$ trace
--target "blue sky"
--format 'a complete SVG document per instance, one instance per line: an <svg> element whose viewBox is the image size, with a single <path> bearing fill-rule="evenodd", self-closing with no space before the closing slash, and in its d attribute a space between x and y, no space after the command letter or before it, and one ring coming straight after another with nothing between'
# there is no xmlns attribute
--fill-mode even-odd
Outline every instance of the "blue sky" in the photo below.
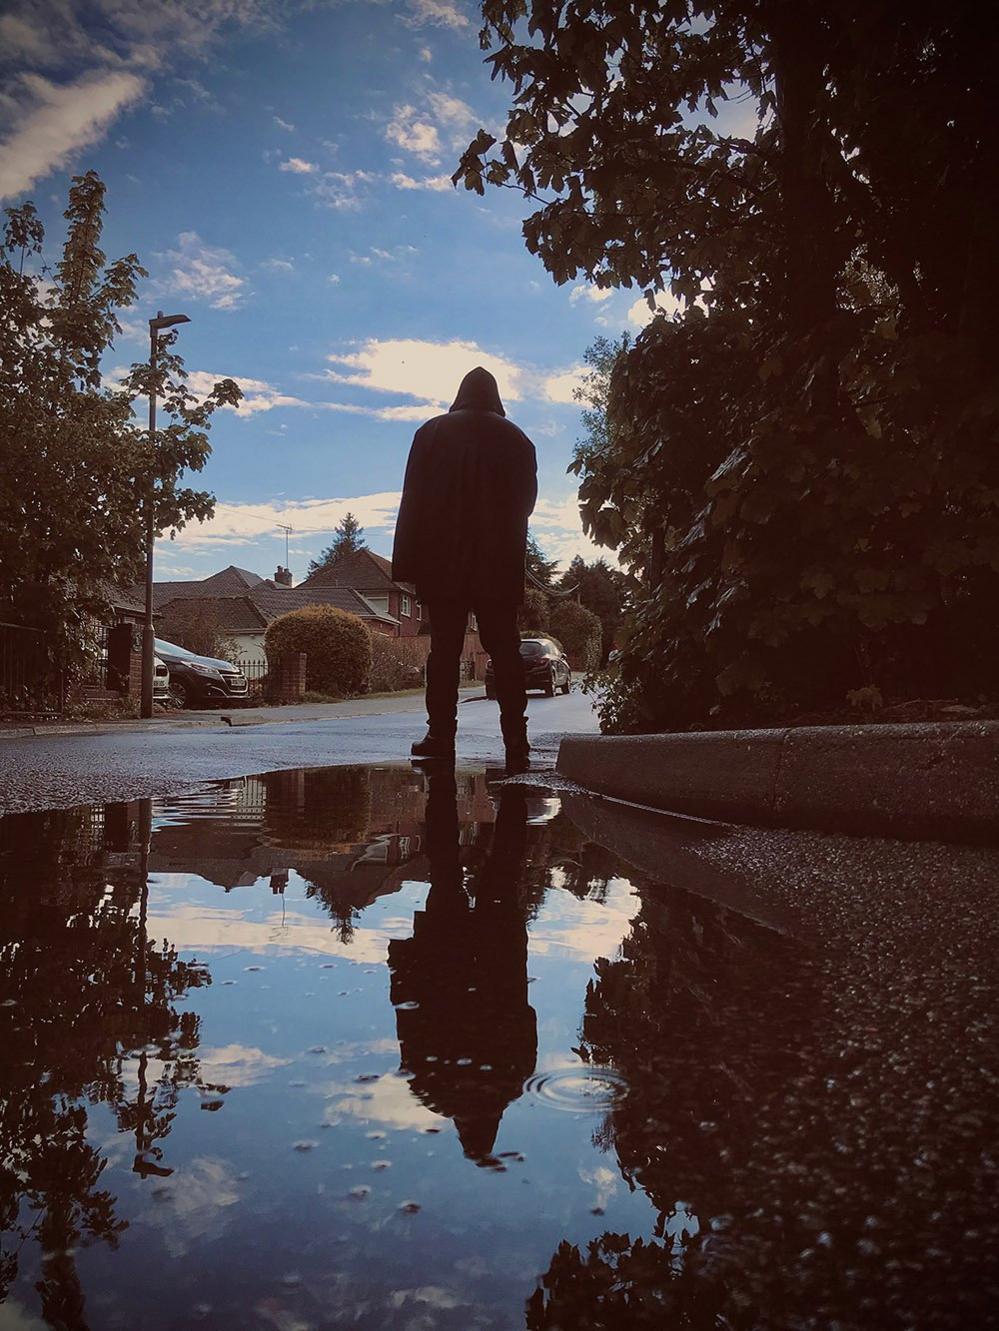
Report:
<svg viewBox="0 0 999 1331"><path fill-rule="evenodd" d="M232 562L269 575L285 557L281 522L292 525L291 567L298 578L348 508L360 518L372 548L388 554L405 459L415 426L447 405L462 374L478 362L497 373L510 415L534 438L539 454L540 498L533 529L554 557L595 553L580 531L573 478L565 474L580 421L572 394L584 350L596 335L638 330L648 316L638 292L598 292L584 284L557 287L524 245L519 227L527 208L513 191L489 190L484 198L453 189L448 178L476 128L501 126L511 89L491 81L478 44L479 11L466 0L273 4L263 0L96 0L6 5L1 21L0 188L5 204L33 197L46 223L52 255L60 242L69 175L93 167L108 184L107 254L137 251L150 273L106 370L145 355L145 320L158 308L191 316L180 343L196 388L229 374L248 395L240 412L220 412L212 433L214 453L201 479L218 497L216 519L158 547L157 577L199 577Z"/></svg>

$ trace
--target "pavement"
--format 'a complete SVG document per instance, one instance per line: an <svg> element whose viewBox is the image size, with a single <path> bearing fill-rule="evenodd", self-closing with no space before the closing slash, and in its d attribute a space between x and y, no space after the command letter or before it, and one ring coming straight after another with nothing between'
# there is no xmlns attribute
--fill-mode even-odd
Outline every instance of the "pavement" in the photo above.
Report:
<svg viewBox="0 0 999 1331"><path fill-rule="evenodd" d="M287 768L408 761L410 744L424 733L425 715L422 695L409 693L342 703L238 710L224 713L182 712L147 721L47 728L44 732L0 736L0 814L177 793L218 780ZM597 734L598 726L591 699L576 688L566 697L529 696L528 721L535 767L552 769L562 737L568 734ZM501 763L503 751L497 704L485 698L480 686L462 691L456 756L461 762Z"/></svg>

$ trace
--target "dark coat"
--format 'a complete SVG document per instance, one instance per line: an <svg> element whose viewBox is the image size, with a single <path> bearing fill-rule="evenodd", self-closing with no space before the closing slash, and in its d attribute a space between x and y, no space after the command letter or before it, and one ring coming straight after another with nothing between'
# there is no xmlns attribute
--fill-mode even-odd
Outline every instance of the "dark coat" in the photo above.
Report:
<svg viewBox="0 0 999 1331"><path fill-rule="evenodd" d="M506 417L493 376L479 367L466 374L450 412L427 421L416 433L409 456L394 542L392 566L394 580L415 583L421 600L454 598L473 605L482 600L521 603L524 593L527 523L537 497L536 458L533 442Z"/></svg>

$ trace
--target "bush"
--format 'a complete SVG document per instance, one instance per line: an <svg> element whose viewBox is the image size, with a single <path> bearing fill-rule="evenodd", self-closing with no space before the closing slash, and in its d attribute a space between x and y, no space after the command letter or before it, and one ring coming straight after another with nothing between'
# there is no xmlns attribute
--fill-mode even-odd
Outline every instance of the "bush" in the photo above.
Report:
<svg viewBox="0 0 999 1331"><path fill-rule="evenodd" d="M366 688L372 661L371 635L359 617L328 605L315 605L288 612L272 622L265 633L265 645L269 666L273 667L279 657L291 652L305 652L307 656L306 688L311 691L339 696L357 694Z"/></svg>
<svg viewBox="0 0 999 1331"><path fill-rule="evenodd" d="M549 621L551 631L562 643L572 669L590 671L596 669L600 665L602 640L602 626L600 618L585 607L572 600L561 600L554 603L551 609Z"/></svg>
<svg viewBox="0 0 999 1331"><path fill-rule="evenodd" d="M371 636L372 661L367 690L372 693L397 691L417 687L422 683L424 655L422 648L414 648L419 639L394 638L376 632Z"/></svg>

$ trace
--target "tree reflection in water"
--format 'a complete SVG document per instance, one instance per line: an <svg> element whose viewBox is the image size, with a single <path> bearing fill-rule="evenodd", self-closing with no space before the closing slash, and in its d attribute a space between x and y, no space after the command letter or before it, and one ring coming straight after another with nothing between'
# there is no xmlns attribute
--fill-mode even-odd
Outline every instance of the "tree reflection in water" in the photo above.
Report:
<svg viewBox="0 0 999 1331"><path fill-rule="evenodd" d="M134 1169L140 1176L170 1174L161 1144L169 1133L179 1089L199 1082L197 1015L175 1010L178 998L211 980L202 966L180 960L174 947L152 943L146 936L148 857L151 822L150 801L4 818L0 824L0 1141L1 1302L17 1275L21 1249L30 1239L37 1243L44 1264L38 1285L43 1319L53 1327L84 1328L84 1300L73 1255L78 1243L99 1240L114 1246L126 1224L115 1215L116 1198L100 1184L106 1161L87 1139L88 1105L109 1105L121 1130L135 1136Z"/></svg>
<svg viewBox="0 0 999 1331"><path fill-rule="evenodd" d="M607 1232L585 1248L562 1243L527 1308L528 1331L590 1331L594 1328L745 1328L783 1324L761 1316L782 1248L780 1205L762 1208L755 1165L767 1118L796 1082L818 1000L809 966L794 943L707 900L643 884L643 903L617 960L600 959L587 991L581 1053L594 1064L612 1066L626 1078L630 1093L614 1107L599 1134L602 1146L615 1150L626 1182L646 1192L659 1214L652 1239Z"/></svg>

